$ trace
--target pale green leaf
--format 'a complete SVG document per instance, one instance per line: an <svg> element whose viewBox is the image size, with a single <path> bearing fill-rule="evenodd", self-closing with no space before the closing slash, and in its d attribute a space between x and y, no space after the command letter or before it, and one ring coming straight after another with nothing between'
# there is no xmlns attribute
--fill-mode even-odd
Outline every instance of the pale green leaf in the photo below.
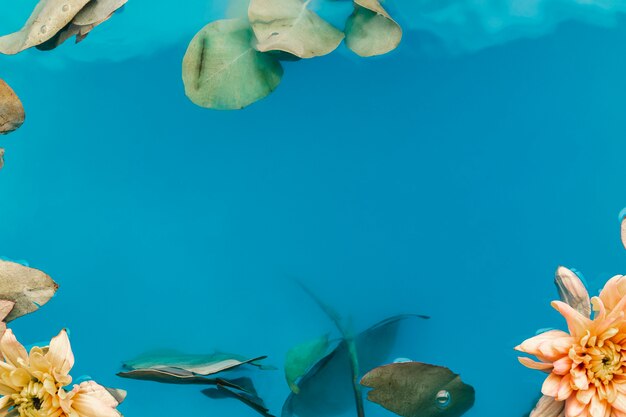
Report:
<svg viewBox="0 0 626 417"><path fill-rule="evenodd" d="M385 54L395 49L399 44L402 38L402 30L398 23L394 21L388 13L381 5L379 0L354 0L354 12L349 18L346 24L346 43L349 48L357 54L364 57L368 57Z"/></svg>
<svg viewBox="0 0 626 417"><path fill-rule="evenodd" d="M327 354L329 347L329 335L327 334L314 340L296 346L289 350L286 355L285 366L285 376L291 391L297 394L300 390L297 384L297 380L302 377L318 362Z"/></svg>
<svg viewBox="0 0 626 417"><path fill-rule="evenodd" d="M256 48L261 52L274 51L281 51L289 53L301 58L308 58L325 55L335 50L344 38L343 33L324 20L314 12L308 9L311 0L251 0L248 12L248 17L257 40Z"/></svg>
<svg viewBox="0 0 626 417"><path fill-rule="evenodd" d="M269 95L279 85L283 72L282 66L275 57L256 51L251 44L253 36L252 31L246 22L234 19L216 21L204 27L192 40L184 57L182 74L186 95L197 105L208 108L224 110L241 109Z"/></svg>

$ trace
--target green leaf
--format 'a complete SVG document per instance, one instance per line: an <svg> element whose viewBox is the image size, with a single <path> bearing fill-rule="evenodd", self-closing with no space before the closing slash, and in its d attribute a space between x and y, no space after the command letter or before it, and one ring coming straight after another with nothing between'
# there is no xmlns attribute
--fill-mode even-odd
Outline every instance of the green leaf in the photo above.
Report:
<svg viewBox="0 0 626 417"><path fill-rule="evenodd" d="M194 103L202 107L223 110L241 109L269 95L280 83L283 72L282 66L275 57L256 51L251 44L253 36L252 31L246 22L237 19L216 21L205 26L192 40L183 59L182 74L186 94Z"/></svg>
<svg viewBox="0 0 626 417"><path fill-rule="evenodd" d="M391 17L381 5L378 0L354 0L354 12L349 18L346 24L346 43L349 48L357 54L363 57L368 57L385 54L395 49L399 44L402 38L402 29Z"/></svg>
<svg viewBox="0 0 626 417"><path fill-rule="evenodd" d="M473 387L462 382L459 376L447 368L418 362L405 362L387 365L376 368L366 374L361 380L361 384L372 389L368 394L367 399L403 417L432 417L436 416L457 417L462 415L474 405L475 393Z"/></svg>
<svg viewBox="0 0 626 417"><path fill-rule="evenodd" d="M15 305L6 318L5 322L9 322L17 318L37 310L49 301L58 289L58 285L47 275L41 271L12 262L0 260L0 300L12 301Z"/></svg>
<svg viewBox="0 0 626 417"><path fill-rule="evenodd" d="M301 58L310 58L325 55L335 50L344 38L343 33L321 18L315 13L307 8L312 0L251 0L248 12L248 17L257 40L256 48L261 52L274 51L281 51L289 53Z"/></svg>
<svg viewBox="0 0 626 417"><path fill-rule="evenodd" d="M328 334L316 339L294 347L287 352L285 363L285 377L290 388L293 393L298 394L300 390L297 384L297 380L303 376L318 362L326 355L330 344Z"/></svg>

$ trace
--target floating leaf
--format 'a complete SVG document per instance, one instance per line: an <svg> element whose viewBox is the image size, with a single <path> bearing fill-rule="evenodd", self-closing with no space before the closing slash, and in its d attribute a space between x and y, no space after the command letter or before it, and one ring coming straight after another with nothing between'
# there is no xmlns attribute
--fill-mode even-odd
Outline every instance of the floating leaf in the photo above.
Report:
<svg viewBox="0 0 626 417"><path fill-rule="evenodd" d="M19 98L7 83L0 78L0 134L7 134L19 128L23 123L25 119L25 112L22 104Z"/></svg>
<svg viewBox="0 0 626 417"><path fill-rule="evenodd" d="M115 11L121 8L128 0L91 0L88 4L84 6L71 22L58 32L56 35L45 42L36 47L41 50L50 50L55 48L71 37L76 36L76 44L85 39L90 32L97 26L103 23L112 17Z"/></svg>
<svg viewBox="0 0 626 417"><path fill-rule="evenodd" d="M241 387L234 387L231 383L230 387L218 382L215 388L206 389L201 392L209 398L216 399L233 398L245 404L265 417L275 417L269 413L269 409L265 405L263 400L258 395L253 386L245 388Z"/></svg>
<svg viewBox="0 0 626 417"><path fill-rule="evenodd" d="M561 301L566 303L586 317L590 317L591 311L591 306L588 292L585 286L577 274L567 268L560 266L557 270L555 276L555 282Z"/></svg>
<svg viewBox="0 0 626 417"><path fill-rule="evenodd" d="M321 18L314 12L308 9L311 0L251 0L248 12L248 17L257 40L256 48L261 52L274 51L281 51L289 53L301 58L308 58L325 55L335 50L344 38L343 33Z"/></svg>
<svg viewBox="0 0 626 417"><path fill-rule="evenodd" d="M293 393L299 394L299 390L296 381L301 377L326 355L329 348L330 343L328 334L319 338L294 347L287 352L285 363L285 376L288 384Z"/></svg>
<svg viewBox="0 0 626 417"><path fill-rule="evenodd" d="M621 221L621 240L624 247L625 249L626 247L626 217L623 217Z"/></svg>
<svg viewBox="0 0 626 417"><path fill-rule="evenodd" d="M280 62L270 54L263 54L255 50L251 44L253 36L251 29L243 20L222 20L211 23L198 32L189 45L183 60L182 74L186 95L196 104L203 107L224 110L241 109L269 95L280 83L283 72Z"/></svg>
<svg viewBox="0 0 626 417"><path fill-rule="evenodd" d="M558 401L553 397L546 396L542 396L531 413L529 417L565 417L564 409L565 407L565 401Z"/></svg>
<svg viewBox="0 0 626 417"><path fill-rule="evenodd" d="M4 321L5 317L6 318L13 308L15 304L14 302L5 300L0 300L0 337L3 335L6 330L6 324Z"/></svg>
<svg viewBox="0 0 626 417"><path fill-rule="evenodd" d="M71 22L76 15L90 0L41 0L37 5L26 23L20 31L0 37L0 53L12 55L34 46L40 45L53 37L67 25Z"/></svg>
<svg viewBox="0 0 626 417"><path fill-rule="evenodd" d="M58 288L58 285L47 275L41 271L12 262L0 260L0 300L7 300L15 303L14 307L6 318L6 323L24 315L35 311L50 300Z"/></svg>
<svg viewBox="0 0 626 417"><path fill-rule="evenodd" d="M105 387L105 388L109 394L113 397L118 404L121 404L125 399L128 393L124 390L115 388Z"/></svg>
<svg viewBox="0 0 626 417"><path fill-rule="evenodd" d="M395 49L399 44L402 38L402 29L391 17L381 5L379 0L354 0L354 11L347 21L345 30L346 34L346 43L349 48L357 54L363 57L368 57L385 54Z"/></svg>
<svg viewBox="0 0 626 417"><path fill-rule="evenodd" d="M114 12L118 10L126 4L128 0L91 0L75 17L72 22L74 24L80 26L98 25L107 20L112 16Z"/></svg>
<svg viewBox="0 0 626 417"><path fill-rule="evenodd" d="M117 374L120 377L124 378L148 381L172 384L187 384L210 385L215 385L218 380L196 375L190 372L174 368L162 368L158 369L138 369L125 372L121 372Z"/></svg>
<svg viewBox="0 0 626 417"><path fill-rule="evenodd" d="M366 374L361 380L361 384L372 389L368 394L367 399L403 417L427 417L441 415L448 417L458 417L462 415L474 405L475 391L470 385L463 383L458 375L444 367L415 362L405 362L387 365L376 368Z"/></svg>
<svg viewBox="0 0 626 417"><path fill-rule="evenodd" d="M153 369L174 368L194 374L206 376L218 373L224 371L246 364L250 364L259 367L263 366L257 362L267 357L263 356L251 359L242 357L243 356L227 353L215 353L208 355L202 355L186 354L175 352L167 352L165 353L149 354L124 363L124 367L131 370L146 369Z"/></svg>
<svg viewBox="0 0 626 417"><path fill-rule="evenodd" d="M352 377L351 358L347 342L344 340L325 356L306 373L298 382L299 394L291 393L283 405L282 417L296 416L301 417L315 417L342 414L354 406L354 391L351 381ZM361 370L367 371L386 362L395 342L400 323L409 318L427 318L419 315L399 315L387 319L380 322L358 335L354 341Z"/></svg>

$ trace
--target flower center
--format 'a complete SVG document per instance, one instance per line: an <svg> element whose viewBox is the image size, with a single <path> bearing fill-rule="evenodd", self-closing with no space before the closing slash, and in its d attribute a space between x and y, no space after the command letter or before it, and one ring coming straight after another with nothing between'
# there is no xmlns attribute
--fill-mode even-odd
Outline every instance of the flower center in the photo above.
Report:
<svg viewBox="0 0 626 417"><path fill-rule="evenodd" d="M587 367L593 374L592 378L599 379L602 381L608 381L613 379L614 374L618 374L622 373L622 357L621 353L616 351L610 346L604 345L606 346L591 348L589 352L591 359Z"/></svg>
<svg viewBox="0 0 626 417"><path fill-rule="evenodd" d="M43 417L44 413L40 412L45 392L41 383L32 381L28 385L24 387L20 393L13 394L11 397L15 408L19 413L19 417Z"/></svg>

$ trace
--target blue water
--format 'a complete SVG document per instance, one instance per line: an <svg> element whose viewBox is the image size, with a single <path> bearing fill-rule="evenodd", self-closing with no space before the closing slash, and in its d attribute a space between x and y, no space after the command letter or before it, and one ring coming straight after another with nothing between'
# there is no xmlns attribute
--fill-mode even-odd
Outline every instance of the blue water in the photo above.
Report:
<svg viewBox="0 0 626 417"><path fill-rule="evenodd" d="M62 285L56 297L40 311L12 323L17 336L27 344L44 340L69 327L77 362L74 375L90 375L103 384L127 389L130 395L121 408L126 416L164 417L190 415L254 416L254 412L233 401L214 401L202 396L198 387L164 385L116 378L121 362L149 349L170 348L199 353L221 350L252 356L269 355L268 363L281 367L286 349L334 329L332 324L294 283L293 277L305 282L360 330L392 314L414 312L433 317L405 327L393 356L448 366L477 389L476 404L466 417L521 416L530 410L539 393L542 375L518 365L513 347L542 328L565 325L548 303L557 296L551 280L558 264L579 269L594 292L611 276L626 271L626 254L619 241L618 213L626 204L626 80L625 23L606 29L569 21L544 37L516 41L463 55L424 50L426 34L408 30L399 51L379 59L359 60L341 52L318 60L286 64L286 76L275 94L241 112L215 112L195 107L183 94L179 65L187 43L182 41L144 56L117 61L68 62L60 66L33 65L37 51L18 59L2 58L1 76L17 90L27 110L27 124L0 142L6 149L6 165L0 173L0 255L25 260L48 273ZM280 370L253 374L270 410L277 414L289 391ZM393 415L372 404L367 404L367 417Z"/></svg>

